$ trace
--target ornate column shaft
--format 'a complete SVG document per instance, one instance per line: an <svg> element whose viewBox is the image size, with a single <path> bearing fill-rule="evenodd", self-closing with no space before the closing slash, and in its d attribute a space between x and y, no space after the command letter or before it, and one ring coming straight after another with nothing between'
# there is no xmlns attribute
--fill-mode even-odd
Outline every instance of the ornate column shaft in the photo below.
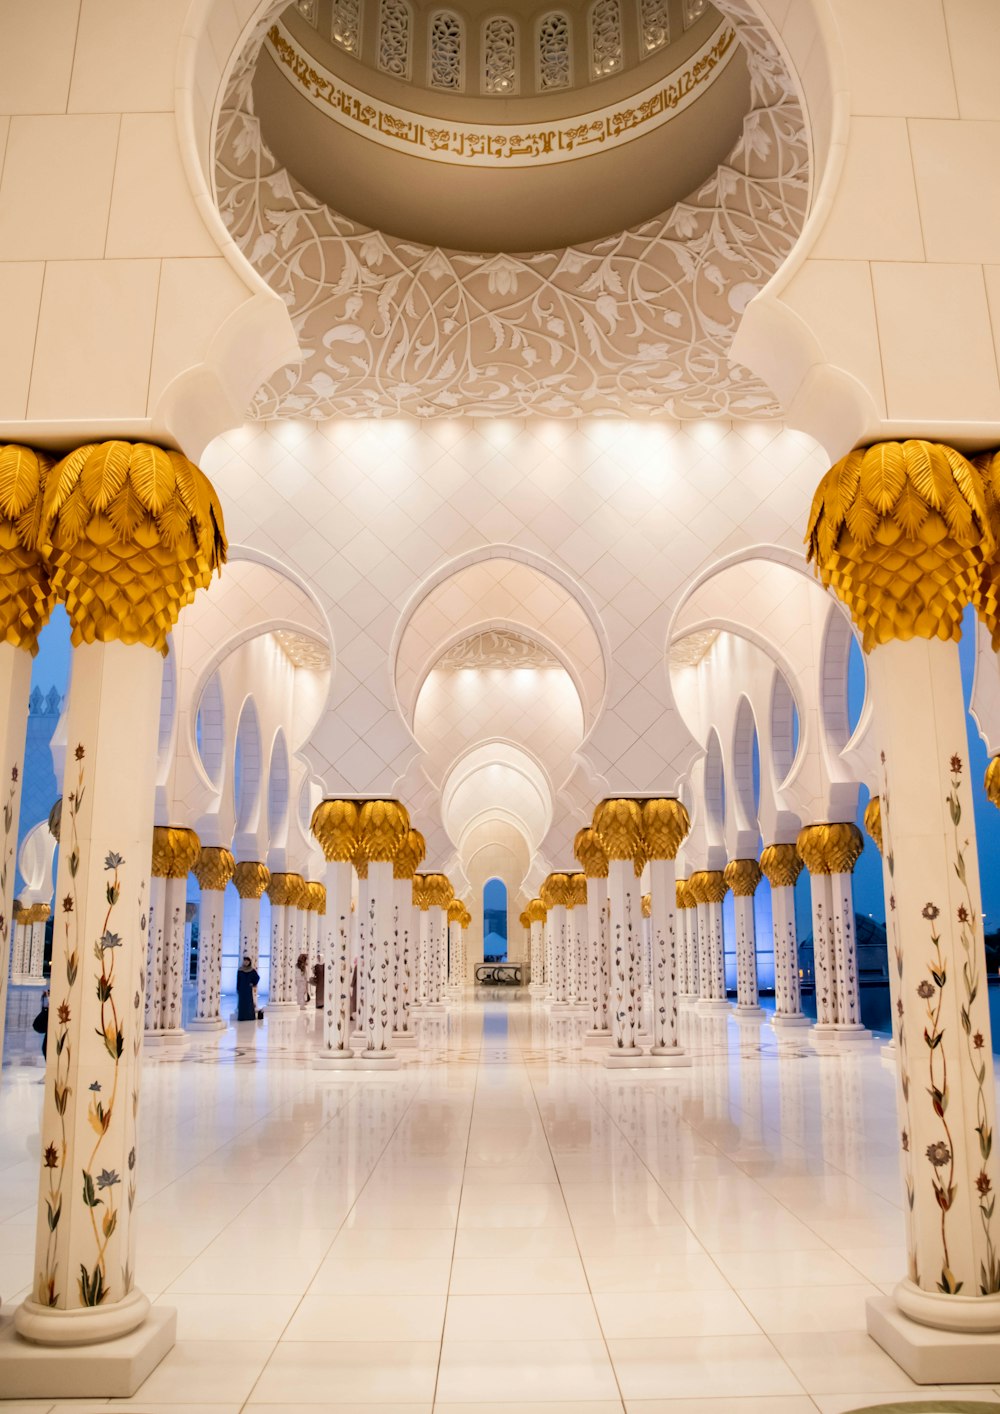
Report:
<svg viewBox="0 0 1000 1414"><path fill-rule="evenodd" d="M428 999L428 966L429 932L428 901L425 886L425 875L415 872L412 883L412 901L414 913L415 937L415 952L414 975L415 997L414 1006L420 1013L426 1010Z"/></svg>
<svg viewBox="0 0 1000 1414"><path fill-rule="evenodd" d="M610 1040L608 1009L609 967L606 920L608 861L600 840L592 827L586 827L577 832L574 841L574 855L581 864L586 881L587 899L587 925L585 954L586 994L590 1017L590 1027L585 1044L606 1045Z"/></svg>
<svg viewBox="0 0 1000 1414"><path fill-rule="evenodd" d="M438 873L429 873L424 876L424 887L428 900L428 992L427 1011L439 1011L443 1009L442 994L447 943L447 908L454 895L450 882L445 875Z"/></svg>
<svg viewBox="0 0 1000 1414"><path fill-rule="evenodd" d="M611 966L610 1009L612 1049L606 1058L607 1064L636 1064L642 1055L639 1036L642 1018L641 923L640 887L632 863L642 850L642 824L639 803L629 799L612 799L602 802L596 809L592 825L608 860L608 935Z"/></svg>
<svg viewBox="0 0 1000 1414"><path fill-rule="evenodd" d="M887 920L890 956L897 975L897 1095L906 1199L908 1272L891 1297L868 1301L869 1332L917 1382L941 1383L952 1377L995 1380L1000 1374L1000 1344L981 1335L1000 1328L1000 1223L994 1211L1000 1171L994 1137L996 1115L979 878L972 796L965 763L966 721L957 646L964 607L972 601L998 639L998 467L994 458L973 465L952 448L917 441L883 444L848 455L824 477L813 501L808 546L824 582L844 601L863 636L877 739L881 741L880 812L885 864L890 880ZM946 1344L934 1336L934 1327L953 1333Z"/></svg>
<svg viewBox="0 0 1000 1414"><path fill-rule="evenodd" d="M447 913L448 965L447 971L449 992L454 993L459 989L459 972L461 965L462 931L461 920L464 914L464 906L460 900L454 899L449 903Z"/></svg>
<svg viewBox="0 0 1000 1414"><path fill-rule="evenodd" d="M652 1056L675 1063L689 1063L678 1044L677 1028L676 927L676 854L691 827L688 812L681 802L674 799L652 799L643 802L641 809L644 851L649 865L650 889L650 940L653 980L653 1035Z"/></svg>
<svg viewBox="0 0 1000 1414"><path fill-rule="evenodd" d="M266 865L258 861L243 861L235 865L233 881L240 899L239 920L240 944L240 963L245 955L256 969L260 954L260 901L270 882L270 872Z"/></svg>
<svg viewBox="0 0 1000 1414"><path fill-rule="evenodd" d="M76 1389L94 1398L117 1358L116 1338L134 1331L129 1356L133 1387L173 1344L173 1313L156 1311L134 1285L136 1181L141 1165L137 1129L156 757L166 637L182 608L226 558L221 508L207 479L179 453L117 442L75 450L52 469L46 482L37 540L50 566L53 592L67 607L75 648L66 709L68 756L64 782L48 1045L41 1133L39 1209L32 1296L15 1313L15 1330L32 1342L54 1347L41 1364L8 1342L0 1355L0 1388L11 1388L15 1377L23 1397L46 1395L45 1383L72 1375Z"/></svg>
<svg viewBox="0 0 1000 1414"><path fill-rule="evenodd" d="M737 996L736 1015L751 1020L757 1020L764 1015L759 1003L759 989L757 972L754 897L757 886L762 876L759 864L752 858L729 861L724 872L725 879L734 894L737 966Z"/></svg>
<svg viewBox="0 0 1000 1414"><path fill-rule="evenodd" d="M676 883L675 895L685 956L684 984L681 994L681 999L688 1003L696 1001L699 995L699 972L697 906L687 879L679 879Z"/></svg>
<svg viewBox="0 0 1000 1414"><path fill-rule="evenodd" d="M725 980L722 904L729 887L722 870L704 870L693 873L688 882L697 904L699 936L699 968L701 988L698 1006L701 1011L721 1011L728 1008Z"/></svg>
<svg viewBox="0 0 1000 1414"><path fill-rule="evenodd" d="M589 970L587 966L587 935L588 931L587 880L583 872L571 874L571 904L568 910L567 924L568 928L569 954L571 964L567 990L569 1002L575 1010L590 1012L589 997Z"/></svg>
<svg viewBox="0 0 1000 1414"><path fill-rule="evenodd" d="M795 914L794 885L803 867L803 862L793 844L771 844L762 851L760 866L771 887L771 895L776 1004L772 1024L777 1027L809 1025L809 1019L802 1013L797 931Z"/></svg>
<svg viewBox="0 0 1000 1414"><path fill-rule="evenodd" d="M861 1024L852 881L853 867L864 846L860 832L852 823L807 826L799 834L795 847L809 870L813 904L815 981L817 1002L817 1031L820 1037L869 1036Z"/></svg>
<svg viewBox="0 0 1000 1414"><path fill-rule="evenodd" d="M226 1025L220 1014L221 971L224 911L224 892L235 871L236 865L232 854L225 848L203 847L192 869L202 890L199 911L199 942L197 966L195 1015L189 1024L192 1030L223 1030Z"/></svg>
<svg viewBox="0 0 1000 1414"><path fill-rule="evenodd" d="M544 957L544 933L546 910L539 897L533 898L529 903L526 913L529 921L530 943L531 991L538 993L544 989L545 974Z"/></svg>
<svg viewBox="0 0 1000 1414"><path fill-rule="evenodd" d="M153 831L152 877L159 882L153 891L146 973L149 994L145 1011L147 1044L185 1044L186 1034L182 1028L187 876L198 857L200 846L197 834L187 828L156 826Z"/></svg>
<svg viewBox="0 0 1000 1414"><path fill-rule="evenodd" d="M568 992L569 964L569 939L567 910L572 894L572 887L569 874L554 872L547 876L540 889L540 897L547 910L547 927L550 933L551 969L550 1003L555 1010L565 1010L569 1007Z"/></svg>
<svg viewBox="0 0 1000 1414"><path fill-rule="evenodd" d="M413 1045L416 1038L411 1025L410 1014L416 991L417 937L414 925L416 921L413 904L413 882L417 868L425 856L426 848L423 835L417 830L410 828L393 861L394 887L395 980L393 1014L393 1032L396 1045Z"/></svg>
<svg viewBox="0 0 1000 1414"><path fill-rule="evenodd" d="M396 800L368 800L362 806L359 819L360 852L368 861L364 964L365 988L362 1018L365 1041L364 1060L388 1069L399 1064L398 1056L392 1048L392 1017L393 977L396 967L396 913L393 860L406 841L410 825L406 809Z"/></svg>
<svg viewBox="0 0 1000 1414"><path fill-rule="evenodd" d="M312 832L322 848L327 862L325 874L326 907L321 919L321 943L324 974L323 1033L321 1048L313 1063L315 1068L338 1068L352 1063L350 999L351 985L351 938L352 860L359 846L359 811L355 802L347 800L323 800L314 811L311 823Z"/></svg>
<svg viewBox="0 0 1000 1414"><path fill-rule="evenodd" d="M272 872L267 890L271 905L271 947L268 1002L267 1011L277 1012L297 1010L299 1005L295 997L294 968L299 949L299 905L305 893L306 884L302 876L294 872Z"/></svg>

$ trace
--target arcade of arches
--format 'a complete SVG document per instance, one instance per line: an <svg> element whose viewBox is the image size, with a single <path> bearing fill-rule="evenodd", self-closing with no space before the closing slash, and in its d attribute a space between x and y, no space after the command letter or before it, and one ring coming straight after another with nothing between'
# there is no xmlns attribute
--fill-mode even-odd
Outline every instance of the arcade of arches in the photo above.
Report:
<svg viewBox="0 0 1000 1414"><path fill-rule="evenodd" d="M0 15L0 1013L0 1410L124 1407L691 1414L841 1411L934 1396L1000 1405L1000 1166L996 1122L990 805L1000 802L1000 15L987 0L622 0L495 7L394 0L51 0ZM71 641L60 681L37 674L63 626Z"/></svg>

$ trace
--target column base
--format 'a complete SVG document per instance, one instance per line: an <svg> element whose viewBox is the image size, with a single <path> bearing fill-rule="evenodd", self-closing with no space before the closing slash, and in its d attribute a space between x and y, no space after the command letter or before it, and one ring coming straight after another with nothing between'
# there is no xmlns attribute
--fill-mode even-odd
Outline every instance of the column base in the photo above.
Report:
<svg viewBox="0 0 1000 1414"><path fill-rule="evenodd" d="M810 1019L802 1013L775 1013L771 1018L771 1026L779 1029L808 1027L813 1024Z"/></svg>
<svg viewBox="0 0 1000 1414"><path fill-rule="evenodd" d="M610 1031L589 1030L582 1035L582 1044L585 1049L605 1049L610 1048L612 1039Z"/></svg>
<svg viewBox="0 0 1000 1414"><path fill-rule="evenodd" d="M185 1030L181 1028L174 1028L167 1030L144 1031L143 1047L145 1052L168 1051L179 1052L187 1048L190 1043L190 1038Z"/></svg>
<svg viewBox="0 0 1000 1414"><path fill-rule="evenodd" d="M275 1013L276 1014L296 1012L300 1011L300 1005L297 1001L283 1002L269 1002L266 1005L264 1009L267 1014Z"/></svg>
<svg viewBox="0 0 1000 1414"><path fill-rule="evenodd" d="M215 1018L195 1018L188 1021L187 1029L191 1031L206 1032L220 1032L227 1029L227 1023L220 1017Z"/></svg>
<svg viewBox="0 0 1000 1414"><path fill-rule="evenodd" d="M882 1061L891 1067L895 1066L897 1051L895 1039L892 1039L880 1047L880 1056Z"/></svg>
<svg viewBox="0 0 1000 1414"><path fill-rule="evenodd" d="M860 1025L841 1026L834 1024L815 1024L810 1035L810 1041L816 1052L833 1054L858 1048L868 1043L872 1038L872 1032Z"/></svg>
<svg viewBox="0 0 1000 1414"><path fill-rule="evenodd" d="M43 1346L17 1334L12 1317L0 1319L0 1388L8 1399L126 1398L132 1396L176 1343L176 1310L155 1305L138 1327L125 1335L84 1345ZM50 1313L38 1320L54 1319Z"/></svg>
<svg viewBox="0 0 1000 1414"><path fill-rule="evenodd" d="M656 1063L654 1058L637 1049L617 1048L606 1052L604 1056L604 1064L606 1068L615 1069L649 1069Z"/></svg>
<svg viewBox="0 0 1000 1414"><path fill-rule="evenodd" d="M737 1003L732 1009L732 1013L735 1019L744 1021L760 1022L765 1016L764 1009L758 1005L746 1006Z"/></svg>
<svg viewBox="0 0 1000 1414"><path fill-rule="evenodd" d="M392 1044L395 1049L405 1049L416 1048L418 1043L416 1035L411 1032L394 1032L392 1038Z"/></svg>
<svg viewBox="0 0 1000 1414"><path fill-rule="evenodd" d="M727 998L699 998L695 1006L697 1014L708 1015L713 1014L718 1015L730 1012L732 1008Z"/></svg>
<svg viewBox="0 0 1000 1414"><path fill-rule="evenodd" d="M550 1000L549 1005L550 1011L554 1011L562 1013L568 1013L572 1010L571 1005L567 1000Z"/></svg>
<svg viewBox="0 0 1000 1414"><path fill-rule="evenodd" d="M401 1063L400 1058L394 1051L362 1051L355 1056L353 1064L355 1069L370 1071L379 1071L400 1069Z"/></svg>
<svg viewBox="0 0 1000 1414"><path fill-rule="evenodd" d="M696 1005L699 1000L698 994L693 993L689 994L680 994L677 999L678 1007L690 1008Z"/></svg>
<svg viewBox="0 0 1000 1414"><path fill-rule="evenodd" d="M692 1063L691 1056L677 1046L669 1047L653 1047L649 1051L649 1061L659 1067L689 1067Z"/></svg>
<svg viewBox="0 0 1000 1414"><path fill-rule="evenodd" d="M434 1015L440 1015L445 1013L447 1009L443 1002L436 1001L426 1003L422 1010L425 1014Z"/></svg>
<svg viewBox="0 0 1000 1414"><path fill-rule="evenodd" d="M354 1069L356 1065L355 1058L352 1052L341 1050L323 1052L314 1056L312 1062L312 1068L318 1070L337 1070Z"/></svg>
<svg viewBox="0 0 1000 1414"><path fill-rule="evenodd" d="M902 1313L892 1296L880 1294L868 1299L866 1307L868 1333L915 1383L936 1385L995 1384L1000 1380L1000 1341L988 1330L973 1332L937 1329L918 1323ZM949 1304L965 1301L971 1306L989 1305L996 1314L997 1298L964 1298L959 1296L942 1298Z"/></svg>

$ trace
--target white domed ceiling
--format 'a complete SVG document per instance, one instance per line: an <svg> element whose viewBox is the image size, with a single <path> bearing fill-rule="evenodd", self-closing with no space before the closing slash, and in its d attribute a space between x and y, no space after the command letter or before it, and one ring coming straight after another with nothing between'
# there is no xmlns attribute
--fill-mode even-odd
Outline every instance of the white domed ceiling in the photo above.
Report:
<svg viewBox="0 0 1000 1414"><path fill-rule="evenodd" d="M303 363L284 369L258 391L250 416L523 415L574 416L764 417L780 412L769 389L727 357L745 305L786 259L803 224L808 202L808 148L802 112L781 56L746 0L716 0L716 7L678 0L606 0L560 9L574 35L568 86L544 92L539 62L527 64L549 9L522 3L502 13L515 25L516 94L487 93L486 28L499 12L431 9L405 0L413 37L425 36L398 74L380 70L376 43L383 0L359 0L356 55L329 36L350 31L349 0L305 0L305 16L277 5L249 42L231 82L217 129L216 194L220 212L240 249L291 310ZM574 149L539 171L505 170L523 111L533 151L538 133L564 133L571 118L603 113L604 134L621 125L616 141L582 157ZM548 220L545 200L508 197L523 179L564 196L549 205L552 219L631 226L525 254L529 219ZM428 48L441 15L458 15L461 59L456 90L434 87ZM618 17L619 64L594 73L595 15ZM643 17L665 15L669 40L642 57ZM498 194L498 212L473 242L470 222L493 208L480 192ZM654 156L673 134L684 134L683 157ZM488 239L508 210L518 219L503 242ZM637 137L629 113L652 113L656 126ZM420 158L402 155L400 133L424 143ZM415 234L422 217L446 222L423 242ZM427 152L431 120L440 121L442 152ZM694 193L678 201L670 183L695 181ZM635 208L655 192L668 209ZM294 140L320 123L323 142ZM487 165L455 156L475 149ZM283 162L269 144L287 140ZM674 107L661 95L683 90Z"/></svg>
<svg viewBox="0 0 1000 1414"><path fill-rule="evenodd" d="M348 217L397 237L448 248L490 252L544 250L605 236L660 214L711 175L735 144L751 100L747 65L733 25L705 2L687 6L675 0L598 0L588 9L521 0L512 8L481 0L461 0L449 9L432 0L316 0L305 9L292 5L269 27L253 80L254 107L266 146L306 189Z"/></svg>

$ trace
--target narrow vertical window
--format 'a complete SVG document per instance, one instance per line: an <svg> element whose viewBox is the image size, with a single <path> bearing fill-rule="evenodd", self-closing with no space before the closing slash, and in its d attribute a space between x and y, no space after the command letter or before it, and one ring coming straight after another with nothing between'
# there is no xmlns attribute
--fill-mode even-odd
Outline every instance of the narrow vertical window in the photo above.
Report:
<svg viewBox="0 0 1000 1414"><path fill-rule="evenodd" d="M381 0L379 24L378 68L394 77L406 79L410 78L411 12L406 0Z"/></svg>
<svg viewBox="0 0 1000 1414"><path fill-rule="evenodd" d="M620 71L623 63L622 28L621 10L619 0L597 0L590 12L590 35L591 69L593 78L600 78Z"/></svg>
<svg viewBox="0 0 1000 1414"><path fill-rule="evenodd" d="M485 93L502 96L517 93L517 37L514 23L510 19L500 16L488 21L483 30L483 88Z"/></svg>
<svg viewBox="0 0 1000 1414"><path fill-rule="evenodd" d="M348 53L357 54L360 49L360 0L333 0L331 36L334 42Z"/></svg>
<svg viewBox="0 0 1000 1414"><path fill-rule="evenodd" d="M459 92L463 86L464 35L461 21L455 13L443 10L434 12L431 18L430 41L430 86Z"/></svg>
<svg viewBox="0 0 1000 1414"><path fill-rule="evenodd" d="M669 18L667 0L640 0L641 34L642 51L644 55L652 54L669 43Z"/></svg>
<svg viewBox="0 0 1000 1414"><path fill-rule="evenodd" d="M538 49L537 54L538 86L541 91L557 90L569 87L571 80L571 46L569 20L563 12L553 12L542 17L538 26Z"/></svg>

